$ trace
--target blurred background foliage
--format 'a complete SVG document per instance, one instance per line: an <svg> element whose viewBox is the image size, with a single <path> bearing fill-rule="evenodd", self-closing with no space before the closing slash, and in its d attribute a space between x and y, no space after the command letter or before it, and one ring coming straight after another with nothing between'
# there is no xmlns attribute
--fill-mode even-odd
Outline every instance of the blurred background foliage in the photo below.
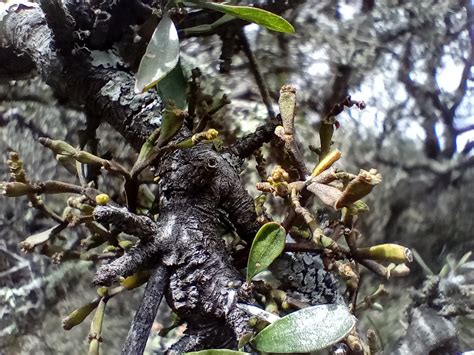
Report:
<svg viewBox="0 0 474 355"><path fill-rule="evenodd" d="M270 32L255 25L246 26L245 32L269 89L275 110L280 86L287 83L296 84L298 104L297 129L308 162L317 162L317 156L307 146L319 144L317 132L319 121L333 106L348 95L368 103L365 111L347 110L337 117L341 125L334 135L335 145L344 152L340 165L356 174L356 168L378 168L384 179L367 201L372 211L362 218L358 226L367 245L385 242L399 243L415 250L426 265L424 269L414 261L410 277L385 282L390 295L382 301L384 311L370 310L363 315L363 322L377 329L384 346L393 342L405 332L404 309L410 300L409 289L420 285L430 271L437 274L449 258L456 260L474 247L474 96L473 65L474 57L473 6L470 1L399 0L325 1L308 0L300 3L283 15L295 26L296 34L288 35ZM94 268L89 262L66 262L56 266L46 257L35 254L21 255L19 244L26 236L52 226L37 211L29 208L26 199L2 199L0 206L0 349L7 353L36 354L78 354L84 351L88 326L79 326L66 333L61 329L61 319L73 309L94 297L94 290L90 284ZM4 159L0 167L0 180L8 180L7 152L14 149L24 161L26 172L31 180L55 179L68 181L72 178L36 140L42 135L78 144L78 130L84 129L86 118L79 112L66 108L39 79L30 80L0 83L0 151ZM218 98L225 93L233 101L210 125L220 131L226 143L252 130L266 119L267 113L245 55L236 44L230 74L219 74L222 38L215 36L184 39L182 63L186 71L199 66L205 91ZM104 336L108 353L118 353L142 290L137 290L119 296L111 302L107 313ZM136 156L105 123L98 130L98 151L107 154L128 165ZM253 196L257 196L255 162L250 160L242 176ZM471 335L463 333L473 321L466 316L461 333L464 349L474 348ZM361 298L375 290L379 282L366 273ZM464 269L462 282L474 287L473 265ZM282 216L281 201L269 200L268 207L273 216ZM101 188L113 196L117 183L101 180ZM49 195L45 201L52 206L64 206L61 196ZM269 145L264 152L271 164L278 162ZM68 242L75 243L83 236L78 229L74 235L67 235ZM154 335L162 325L156 324Z"/></svg>

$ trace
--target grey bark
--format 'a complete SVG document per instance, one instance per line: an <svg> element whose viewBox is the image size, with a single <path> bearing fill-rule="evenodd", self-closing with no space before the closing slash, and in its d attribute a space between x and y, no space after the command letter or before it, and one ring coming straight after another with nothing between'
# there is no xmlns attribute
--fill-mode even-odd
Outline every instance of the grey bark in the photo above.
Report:
<svg viewBox="0 0 474 355"><path fill-rule="evenodd" d="M168 271L164 265L159 265L147 283L146 289L138 310L135 315L126 340L122 349L122 354L126 355L143 354L149 334L150 329L158 311L158 307L164 294L164 290L167 285Z"/></svg>

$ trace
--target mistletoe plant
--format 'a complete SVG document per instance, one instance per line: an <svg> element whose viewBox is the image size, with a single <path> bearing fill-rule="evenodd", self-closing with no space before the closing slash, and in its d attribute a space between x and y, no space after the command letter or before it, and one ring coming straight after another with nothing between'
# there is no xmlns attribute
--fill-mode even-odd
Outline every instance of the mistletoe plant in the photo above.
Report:
<svg viewBox="0 0 474 355"><path fill-rule="evenodd" d="M309 352L332 346L345 347L354 353L374 353L377 344L373 330L367 333L367 341L357 332L355 310L371 307L384 292L383 287L357 305L361 265L385 279L407 275L411 254L407 248L392 243L365 247L358 246L360 233L353 225L361 214L369 210L363 199L381 182L381 175L374 169L353 174L339 169L336 164L343 154L331 145L337 116L346 107L364 108L364 103L347 99L336 105L321 121L319 132L318 162L304 160L295 130L296 89L288 84L281 88L279 103L280 113L254 132L225 147L219 139L217 130L207 127L213 114L229 102L226 97L210 102L203 100L197 71L190 77L188 94L170 76L179 74L179 34L171 15L178 9L168 4L150 40L132 86L126 74L117 80L124 80L120 95L126 95L103 108L104 116L140 152L137 161L130 168L59 140L42 138L38 141L52 151L58 161L79 179L77 184L54 181L30 181L18 153L11 153L8 162L12 181L0 184L2 195L9 197L26 196L32 204L56 222L54 227L25 239L21 244L25 252L38 251L58 263L76 259L91 260L99 264L93 283L98 286L96 298L70 314L63 321L64 328L69 329L80 324L94 311L89 337L89 353L98 355L107 303L116 295L148 283L122 350L123 354L142 354L163 295L172 310L187 327L184 335L168 350L169 354L199 351L203 354L251 351L288 353ZM326 270L339 276L346 285L345 303L311 305L309 300L297 299L275 285L255 280L255 276L267 269L287 252L319 254ZM225 14L214 24L184 29L188 33L208 31L232 18L253 22L277 31L293 32L292 26L279 16L258 8L197 1L176 4L180 10L189 6L213 10ZM123 180L123 198L114 201L91 180L83 176L83 165L94 166ZM253 199L240 181L241 161L254 154L258 162L257 169L262 179L256 186L263 193ZM67 59L69 54L52 19L51 5L42 1L42 9L46 14L46 21L54 33L61 55L50 48L30 52L38 66L43 63L43 56L33 57L44 50ZM268 177L261 146L272 140L290 162L285 166L275 166ZM330 232L324 231L309 205L314 196L321 207L336 210L339 216L330 221ZM72 227L84 227L89 234L78 247L67 248L60 234ZM283 199L288 209L284 220L279 221L265 212L265 202L270 196ZM58 214L44 203L42 195L59 193L70 196L62 214ZM235 239L226 246L218 231L224 214L235 230ZM22 9L8 13L3 19L8 27L24 12L37 17L37 7L23 5ZM140 114L160 106L161 125L157 128ZM148 168L152 171L158 194L146 201L150 183L140 174ZM157 85L161 97L171 99L163 105L151 105L149 98L155 93L144 93ZM102 86L92 87L101 98L111 99L109 80ZM138 118L119 120L121 104L128 107ZM98 98L85 105L102 105ZM68 11L57 2L58 11Z"/></svg>

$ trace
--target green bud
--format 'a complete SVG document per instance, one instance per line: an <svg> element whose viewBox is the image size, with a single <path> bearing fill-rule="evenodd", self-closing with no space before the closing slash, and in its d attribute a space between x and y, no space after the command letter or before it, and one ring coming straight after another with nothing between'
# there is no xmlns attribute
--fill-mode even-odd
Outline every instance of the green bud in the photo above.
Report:
<svg viewBox="0 0 474 355"><path fill-rule="evenodd" d="M151 274L152 273L148 270L143 270L145 271L140 271L120 281L120 284L128 290L130 290L138 287L147 282Z"/></svg>
<svg viewBox="0 0 474 355"><path fill-rule="evenodd" d="M104 297L108 295L108 287L103 286L96 289L97 293L100 297Z"/></svg>
<svg viewBox="0 0 474 355"><path fill-rule="evenodd" d="M82 323L87 316L97 307L99 303L99 299L97 299L82 307L75 310L65 318L62 321L62 325L65 330L69 330L75 326Z"/></svg>
<svg viewBox="0 0 474 355"><path fill-rule="evenodd" d="M376 245L368 248L361 248L357 250L357 254L362 258L367 259L392 262L397 264L401 264L413 261L413 257L411 251L407 248L403 246L396 244L387 243L387 244Z"/></svg>
<svg viewBox="0 0 474 355"><path fill-rule="evenodd" d="M65 142L61 140L50 140L52 139L41 137L43 138L39 138L39 142L44 146L45 146L50 149L57 154L72 157L77 153L77 150L72 146Z"/></svg>
<svg viewBox="0 0 474 355"><path fill-rule="evenodd" d="M335 205L337 209L344 207L356 202L370 193L374 187L382 181L382 178L375 168L368 171L361 169L358 176L350 182Z"/></svg>
<svg viewBox="0 0 474 355"><path fill-rule="evenodd" d="M0 195L3 195L9 197L17 197L27 195L33 193L34 193L34 189L31 185L20 182L2 182L4 183L0 183Z"/></svg>
<svg viewBox="0 0 474 355"><path fill-rule="evenodd" d="M131 241L127 240L122 240L118 243L120 247L126 251L127 251L135 244Z"/></svg>

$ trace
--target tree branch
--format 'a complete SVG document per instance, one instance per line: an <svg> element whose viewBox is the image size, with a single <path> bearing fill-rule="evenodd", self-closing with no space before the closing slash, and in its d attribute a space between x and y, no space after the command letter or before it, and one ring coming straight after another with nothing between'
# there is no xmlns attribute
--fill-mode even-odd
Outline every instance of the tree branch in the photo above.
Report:
<svg viewBox="0 0 474 355"><path fill-rule="evenodd" d="M148 136L156 126L155 122L161 118L162 106L161 101L155 91L140 95L134 95L134 77L127 73L113 68L106 69L101 66L92 66L92 59L88 54L81 53L62 58L58 53L53 43L53 36L39 8L26 8L19 11L9 12L3 19L1 23L0 39L2 43L0 50L0 57L11 59L27 57L34 64L37 71L46 83L52 87L57 95L68 100L71 105L77 107L83 107L86 114L104 119L122 134L133 147L138 150ZM30 74L32 67L27 65L24 72L14 72L15 77L9 79L15 79ZM8 74L1 70L0 76Z"/></svg>
<svg viewBox="0 0 474 355"><path fill-rule="evenodd" d="M149 335L150 330L154 320L165 289L168 283L169 273L165 266L159 264L158 266L150 278L145 289L141 302L136 312L130 327L128 335L122 349L122 354L125 355L143 354Z"/></svg>
<svg viewBox="0 0 474 355"><path fill-rule="evenodd" d="M270 118L272 119L275 117L275 113L273 109L271 99L268 88L264 79L262 75L257 61L250 47L250 45L243 29L238 29L238 36L242 46L242 48L249 61L250 68L254 76L261 95L264 103L266 107Z"/></svg>

